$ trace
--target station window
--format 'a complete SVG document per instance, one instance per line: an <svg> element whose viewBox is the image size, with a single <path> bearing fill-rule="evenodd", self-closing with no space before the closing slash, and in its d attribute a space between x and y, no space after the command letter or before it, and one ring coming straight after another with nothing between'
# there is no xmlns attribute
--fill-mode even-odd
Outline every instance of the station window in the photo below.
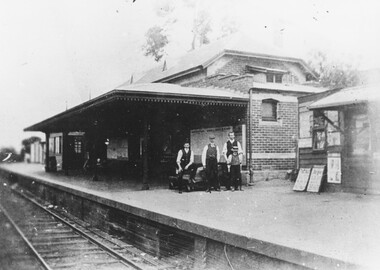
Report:
<svg viewBox="0 0 380 270"><path fill-rule="evenodd" d="M283 75L284 74L276 74L270 73L266 75L267 79L267 82L272 83L282 83Z"/></svg>
<svg viewBox="0 0 380 270"><path fill-rule="evenodd" d="M82 143L81 139L76 137L75 139L74 137L74 149L75 153L79 154L82 153Z"/></svg>
<svg viewBox="0 0 380 270"><path fill-rule="evenodd" d="M54 138L54 153L56 154L60 154L62 153L61 148L61 138L62 137L58 136Z"/></svg>
<svg viewBox="0 0 380 270"><path fill-rule="evenodd" d="M321 113L314 111L313 118L313 138L312 136L313 144L313 150L321 151L326 149L326 122L324 118Z"/></svg>
<svg viewBox="0 0 380 270"><path fill-rule="evenodd" d="M326 144L326 133L324 129L320 130L313 130L313 150L325 150Z"/></svg>
<svg viewBox="0 0 380 270"><path fill-rule="evenodd" d="M273 99L264 99L266 100L262 100L261 111L262 117L262 121L277 121L277 107L278 101Z"/></svg>
<svg viewBox="0 0 380 270"><path fill-rule="evenodd" d="M55 153L53 152L55 152L54 147L54 142L55 142L54 138L50 137L49 140L49 152Z"/></svg>

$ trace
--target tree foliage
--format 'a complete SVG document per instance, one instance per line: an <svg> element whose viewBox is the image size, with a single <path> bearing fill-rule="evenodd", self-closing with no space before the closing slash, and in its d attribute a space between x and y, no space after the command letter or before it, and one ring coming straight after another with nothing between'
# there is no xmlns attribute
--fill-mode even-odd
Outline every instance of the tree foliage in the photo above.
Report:
<svg viewBox="0 0 380 270"><path fill-rule="evenodd" d="M3 162L7 162L7 163L11 162L20 161L22 160L21 157L16 151L13 147L2 147L0 150L0 163Z"/></svg>
<svg viewBox="0 0 380 270"><path fill-rule="evenodd" d="M41 141L41 138L34 136L32 136L23 140L22 141L22 151L25 153L29 153L30 155L30 145L35 142L37 141Z"/></svg>
<svg viewBox="0 0 380 270"><path fill-rule="evenodd" d="M225 37L235 33L239 31L239 27L238 23L234 20L226 18L222 21L222 22L220 30L221 32L221 37Z"/></svg>
<svg viewBox="0 0 380 270"><path fill-rule="evenodd" d="M314 51L310 54L310 58L308 61L309 66L319 75L319 80L320 84L324 87L335 88L339 88L355 86L359 83L359 73L355 65L350 63L334 60L329 59L327 53L320 51Z"/></svg>
<svg viewBox="0 0 380 270"><path fill-rule="evenodd" d="M193 51L194 49L210 42L208 35L212 30L211 25L211 21L209 13L203 10L199 12L198 13L194 19L193 28L193 37L191 47Z"/></svg>
<svg viewBox="0 0 380 270"><path fill-rule="evenodd" d="M146 39L146 43L143 47L145 56L153 56L155 61L158 62L160 61L164 54L164 47L169 43L168 38L166 34L165 33L163 28L159 26L154 26L150 28L149 28L145 35Z"/></svg>
<svg viewBox="0 0 380 270"><path fill-rule="evenodd" d="M189 28L184 29L180 29L181 33L188 34L191 51L206 44L210 43L210 34L213 30L212 19L208 11L210 8L210 3L198 0L166 0L155 3L154 10L155 14L158 18L159 22L148 30L145 35L147 40L143 46L144 56L153 56L155 61L159 62L165 53L166 46L169 42L170 33L178 33L178 22L182 22L183 25L189 26ZM219 36L224 37L238 31L238 26L233 18L226 14L226 18L221 25L220 30L221 34Z"/></svg>

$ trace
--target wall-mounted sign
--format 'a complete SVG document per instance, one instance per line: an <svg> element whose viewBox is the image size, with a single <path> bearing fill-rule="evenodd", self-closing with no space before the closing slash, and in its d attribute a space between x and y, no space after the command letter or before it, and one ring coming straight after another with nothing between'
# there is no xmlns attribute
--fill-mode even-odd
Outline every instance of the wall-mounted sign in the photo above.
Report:
<svg viewBox="0 0 380 270"><path fill-rule="evenodd" d="M299 114L299 127L300 125L299 132L299 137L302 138L311 138L312 134L311 135L311 131L313 120L313 112L311 111L307 111Z"/></svg>
<svg viewBox="0 0 380 270"><path fill-rule="evenodd" d="M107 159L109 159L128 160L128 140L125 138L110 138L107 147Z"/></svg>
<svg viewBox="0 0 380 270"><path fill-rule="evenodd" d="M312 168L300 168L297 178L297 179L293 188L294 191L305 191L309 180L311 169Z"/></svg>
<svg viewBox="0 0 380 270"><path fill-rule="evenodd" d="M309 182L307 187L307 191L310 192L319 192L320 190L321 185L324 172L325 168L325 166L313 166L313 168L310 177Z"/></svg>
<svg viewBox="0 0 380 270"><path fill-rule="evenodd" d="M328 161L327 178L327 182L330 183L341 184L341 154L339 153L328 153Z"/></svg>

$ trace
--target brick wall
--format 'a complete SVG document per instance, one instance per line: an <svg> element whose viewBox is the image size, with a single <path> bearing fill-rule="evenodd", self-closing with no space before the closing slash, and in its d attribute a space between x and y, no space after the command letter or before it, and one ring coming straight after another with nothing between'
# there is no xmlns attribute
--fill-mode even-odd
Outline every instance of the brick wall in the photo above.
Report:
<svg viewBox="0 0 380 270"><path fill-rule="evenodd" d="M293 139L297 137L298 131L298 105L297 98L283 93L275 93L263 90L261 92L253 95L251 103L252 107L252 123L251 127L252 145L252 164L254 170L286 170L294 168L296 164L295 143ZM209 87L228 88L232 90L248 93L254 82L261 79L251 74L245 74L245 66L249 64L260 66L264 60L266 65L273 65L273 68L289 69L290 64L276 63L272 61L253 58L246 58L234 56L226 56L229 61L223 60L223 65L218 64L216 68L211 69L214 73L207 76L197 81L190 80L182 86L197 87ZM278 101L277 106L277 121L261 121L261 109L262 99L272 98Z"/></svg>
<svg viewBox="0 0 380 270"><path fill-rule="evenodd" d="M277 121L261 121L261 101L254 96L251 103L252 105L252 148L253 158L252 163L255 169L261 170L264 166L269 166L273 169L279 170L290 169L295 166L295 147L294 138L296 138L298 129L298 119L297 102L291 102L279 101L277 105Z"/></svg>

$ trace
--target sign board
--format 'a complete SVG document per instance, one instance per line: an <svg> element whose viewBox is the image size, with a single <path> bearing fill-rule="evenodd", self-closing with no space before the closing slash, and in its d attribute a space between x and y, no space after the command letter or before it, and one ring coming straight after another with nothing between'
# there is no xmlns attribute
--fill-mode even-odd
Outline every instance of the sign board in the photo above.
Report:
<svg viewBox="0 0 380 270"><path fill-rule="evenodd" d="M330 183L341 184L341 154L339 153L328 153L328 161L327 178L327 182Z"/></svg>
<svg viewBox="0 0 380 270"><path fill-rule="evenodd" d="M311 131L313 116L313 112L311 111L307 111L299 114L299 137L302 138L309 138L313 135L311 135Z"/></svg>
<svg viewBox="0 0 380 270"><path fill-rule="evenodd" d="M340 132L336 132L328 131L327 140L329 146L340 145L341 145L341 143L340 136L341 136Z"/></svg>
<svg viewBox="0 0 380 270"><path fill-rule="evenodd" d="M113 159L124 160L128 160L128 140L125 138L112 138L109 140L109 144L107 146L107 159Z"/></svg>
<svg viewBox="0 0 380 270"><path fill-rule="evenodd" d="M307 188L307 191L310 192L319 192L320 190L321 185L324 172L325 168L325 166L314 166L312 170Z"/></svg>
<svg viewBox="0 0 380 270"><path fill-rule="evenodd" d="M301 148L311 148L312 146L312 138L300 138L298 141L298 147Z"/></svg>
<svg viewBox="0 0 380 270"><path fill-rule="evenodd" d="M309 180L311 169L312 168L300 168L295 184L293 188L294 191L305 191Z"/></svg>

